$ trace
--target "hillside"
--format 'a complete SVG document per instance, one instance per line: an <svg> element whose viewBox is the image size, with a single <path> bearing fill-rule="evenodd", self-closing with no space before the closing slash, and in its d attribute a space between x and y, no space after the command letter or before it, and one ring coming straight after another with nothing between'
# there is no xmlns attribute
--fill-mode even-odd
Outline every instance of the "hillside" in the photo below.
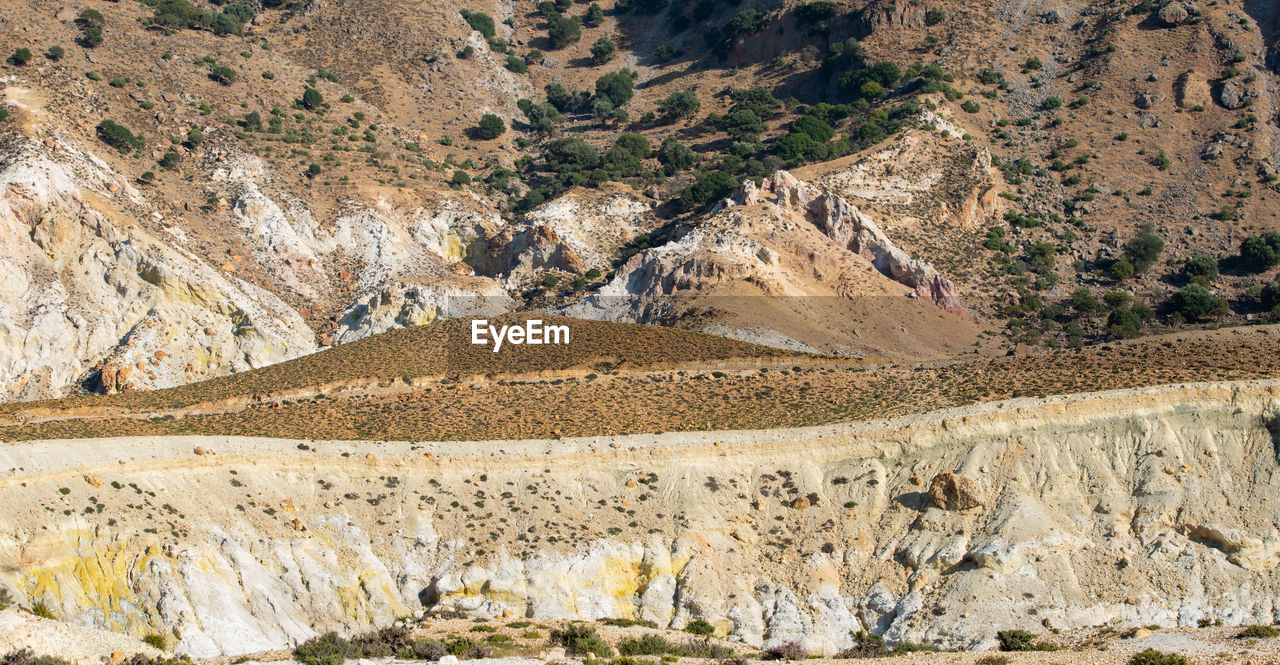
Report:
<svg viewBox="0 0 1280 665"><path fill-rule="evenodd" d="M423 612L427 631L447 631L450 616L474 625L523 621L542 624L532 644L553 646L544 630L571 620L645 621L678 631L699 618L743 654L797 643L792 652L833 655L853 647L858 630L872 630L893 645L925 643L944 648L995 649L998 631L1017 629L1068 649L1058 653L1015 655L1016 662L1122 662L1137 647L1188 652L1197 663L1266 661L1274 655L1275 639L1233 640L1243 626L1277 621L1276 451L1273 425L1280 388L1271 380L1206 383L989 403L894 419L800 429L450 443L172 436L9 443L0 448L0 524L10 536L0 543L0 578L17 603L65 620L140 636L155 633L182 653L204 659L283 650L331 629L354 635ZM915 653L908 662L974 662L995 654L963 653L936 660Z"/></svg>
<svg viewBox="0 0 1280 665"><path fill-rule="evenodd" d="M1276 178L1276 7L1267 2L953 3L763 1L551 3L244 2L212 6L178 1L55 3L2 4L6 115L1 125L5 286L0 392L7 400L164 388L261 367L396 328L452 317L546 308L601 319L675 326L798 351L923 362L1085 344L1179 329L1268 318L1277 301ZM755 197L793 179L786 198Z"/></svg>
<svg viewBox="0 0 1280 665"><path fill-rule="evenodd" d="M0 412L0 437L10 440L197 434L309 439L438 441L515 439L794 427L862 421L1016 397L1062 395L1200 381L1268 379L1280 376L1280 336L1274 326L1184 333L1027 357L1016 356L927 366L883 365L829 358L788 356L715 337L653 327L555 319L582 331L571 347L520 347L510 355L494 354L487 348L449 342L462 328L457 321L389 333L309 357L236 376L162 391L5 405ZM436 342L422 354L423 341Z"/></svg>

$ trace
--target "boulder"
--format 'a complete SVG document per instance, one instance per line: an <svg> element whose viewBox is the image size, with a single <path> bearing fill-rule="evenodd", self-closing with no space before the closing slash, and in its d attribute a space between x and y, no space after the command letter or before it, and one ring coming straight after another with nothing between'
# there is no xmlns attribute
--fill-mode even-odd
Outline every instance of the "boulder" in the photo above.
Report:
<svg viewBox="0 0 1280 665"><path fill-rule="evenodd" d="M968 510L983 505L982 493L975 480L962 475L947 472L943 472L934 477L930 484L928 491L929 498L934 505L945 510Z"/></svg>
<svg viewBox="0 0 1280 665"><path fill-rule="evenodd" d="M1244 105L1245 92L1244 88L1241 84L1234 80L1226 80L1222 85L1219 94L1219 100L1222 105L1229 109L1237 109Z"/></svg>
<svg viewBox="0 0 1280 665"><path fill-rule="evenodd" d="M1190 13L1185 5L1179 2L1172 2L1161 7L1157 15L1162 25L1166 27L1175 27L1180 25L1187 21L1190 16Z"/></svg>

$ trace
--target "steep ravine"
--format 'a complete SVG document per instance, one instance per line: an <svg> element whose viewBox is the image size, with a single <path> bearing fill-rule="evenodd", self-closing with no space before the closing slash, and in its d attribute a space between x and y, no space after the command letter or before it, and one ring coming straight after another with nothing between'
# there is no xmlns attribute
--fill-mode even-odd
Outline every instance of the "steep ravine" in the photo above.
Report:
<svg viewBox="0 0 1280 665"><path fill-rule="evenodd" d="M328 629L353 631L426 609L557 619L635 616L678 627L699 616L732 638L754 645L801 641L814 652L831 653L847 645L849 631L866 626L894 640L925 640L958 647L987 647L998 628L1048 629L1099 625L1193 624L1204 616L1229 623L1270 623L1280 617L1280 469L1271 424L1280 412L1280 381L1188 385L988 404L874 423L759 432L667 434L568 440L434 444L257 440L202 437L16 443L0 446L0 578L23 603L41 602L69 621L138 634L155 630L177 636L180 650L200 657L281 648ZM937 497L951 510L935 507L928 496L931 480L944 471L960 474L961 490Z"/></svg>

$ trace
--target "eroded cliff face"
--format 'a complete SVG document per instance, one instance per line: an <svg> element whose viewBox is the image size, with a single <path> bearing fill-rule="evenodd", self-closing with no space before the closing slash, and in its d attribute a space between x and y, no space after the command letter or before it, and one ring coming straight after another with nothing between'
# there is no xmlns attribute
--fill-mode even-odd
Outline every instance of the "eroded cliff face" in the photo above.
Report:
<svg viewBox="0 0 1280 665"><path fill-rule="evenodd" d="M72 622L135 633L156 630L176 636L180 650L195 655L235 654L285 647L326 630L354 631L424 609L547 619L637 617L676 627L702 617L731 639L766 646L798 641L814 652L833 653L848 645L850 631L866 627L889 638L963 647L989 646L997 629L1194 623L1201 618L1268 624L1280 615L1280 469L1272 426L1280 410L1280 382L1179 386L983 405L884 422L794 430L673 434L549 441L428 444L184 438L37 442L2 447L0 578L24 602L41 602Z"/></svg>
<svg viewBox="0 0 1280 665"><path fill-rule="evenodd" d="M112 218L111 211L128 210L145 215L148 209L136 189L92 155L51 139L47 146L23 140L6 151L0 173L0 399L28 399L60 395L86 377L91 367L101 362L101 383L106 389L163 387L274 363L316 350L315 342L301 317L272 293L209 266L172 239L164 239Z"/></svg>

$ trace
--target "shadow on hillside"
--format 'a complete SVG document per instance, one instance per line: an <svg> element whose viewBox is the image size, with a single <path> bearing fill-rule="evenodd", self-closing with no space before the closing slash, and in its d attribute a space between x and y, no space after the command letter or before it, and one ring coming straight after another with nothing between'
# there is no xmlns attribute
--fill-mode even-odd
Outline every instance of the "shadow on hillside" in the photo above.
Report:
<svg viewBox="0 0 1280 665"><path fill-rule="evenodd" d="M832 43L866 36L856 12L839 15L828 23L829 30L821 31L815 26L799 24L794 8L778 13L764 33L736 37L729 46L715 46L717 32L722 30L738 12L749 8L747 4L718 3L715 11L703 21L689 21L689 26L678 30L672 27L672 15L666 10L650 15L627 14L618 17L618 31L622 42L629 44L642 66L661 68L661 73L644 83L641 87L658 87L672 83L687 75L687 70L721 72L727 89L747 86L733 74L738 68L767 63L780 56L813 46L815 57L821 57ZM834 101L829 77L820 69L789 72L774 70L768 72L776 82L771 86L776 97L783 98L794 97L808 104ZM690 4L680 4L686 17L691 13ZM668 50L664 55L658 52L663 46Z"/></svg>
<svg viewBox="0 0 1280 665"><path fill-rule="evenodd" d="M1280 3L1275 0L1246 0L1244 4L1245 11L1258 25L1267 48L1266 66L1273 72L1280 73Z"/></svg>

